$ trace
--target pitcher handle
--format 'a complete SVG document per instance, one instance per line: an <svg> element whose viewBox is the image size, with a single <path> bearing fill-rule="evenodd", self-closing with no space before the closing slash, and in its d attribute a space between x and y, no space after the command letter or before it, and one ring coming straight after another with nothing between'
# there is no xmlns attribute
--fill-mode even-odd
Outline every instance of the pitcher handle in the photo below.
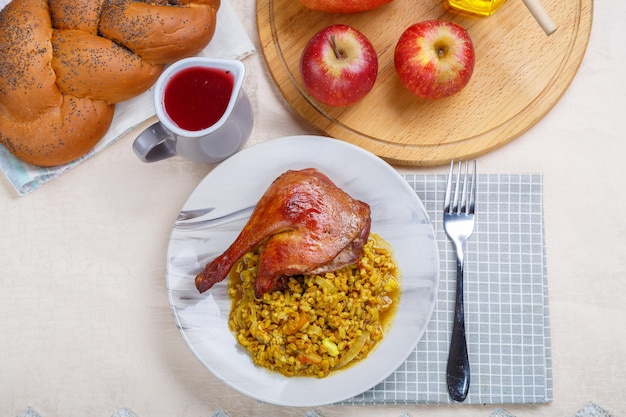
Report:
<svg viewBox="0 0 626 417"><path fill-rule="evenodd" d="M176 140L173 134L165 128L160 122L156 122L138 135L133 143L133 149L138 158L143 162L149 163L163 160L172 157L176 155Z"/></svg>

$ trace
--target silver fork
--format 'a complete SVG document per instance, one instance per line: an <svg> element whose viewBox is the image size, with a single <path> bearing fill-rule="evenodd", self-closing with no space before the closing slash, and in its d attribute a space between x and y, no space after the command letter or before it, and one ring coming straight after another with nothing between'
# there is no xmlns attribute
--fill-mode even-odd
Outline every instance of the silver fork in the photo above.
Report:
<svg viewBox="0 0 626 417"><path fill-rule="evenodd" d="M476 163L474 159L471 176L469 172L469 160L465 164L464 176L461 180L462 161L459 162L454 191L452 191L454 167L454 161L451 162L444 203L443 225L448 236L453 243L456 251L457 263L457 277L456 286L455 309L446 376L449 395L454 401L461 402L465 400L469 389L470 381L470 369L465 332L463 290L464 266L466 242L473 232L474 228L474 220L476 185Z"/></svg>

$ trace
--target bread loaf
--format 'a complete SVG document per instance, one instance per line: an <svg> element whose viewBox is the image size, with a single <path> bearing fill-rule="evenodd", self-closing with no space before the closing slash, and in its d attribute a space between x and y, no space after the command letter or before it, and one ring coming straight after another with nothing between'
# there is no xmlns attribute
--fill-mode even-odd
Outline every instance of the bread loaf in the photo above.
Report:
<svg viewBox="0 0 626 417"><path fill-rule="evenodd" d="M129 99L147 90L156 80L166 64L198 53L212 40L220 0L145 0L13 0L0 13L0 142L19 159L37 166L53 166L69 162L85 154L105 135L113 117L115 103Z"/></svg>

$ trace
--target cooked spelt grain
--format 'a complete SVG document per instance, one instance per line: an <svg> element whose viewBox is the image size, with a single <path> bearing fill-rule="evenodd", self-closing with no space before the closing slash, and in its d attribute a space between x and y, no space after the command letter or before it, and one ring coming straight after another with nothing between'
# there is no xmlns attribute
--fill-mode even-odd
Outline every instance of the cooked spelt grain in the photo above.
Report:
<svg viewBox="0 0 626 417"><path fill-rule="evenodd" d="M248 252L233 268L229 285L229 295L234 302L229 317L229 325L239 342L251 355L256 364L289 376L309 376L324 377L333 371L365 358L383 338L385 330L391 325L395 309L400 299L399 272L389 246L380 236L372 233L357 264L323 275L306 275L289 278L288 289L265 294L260 300L254 297L254 286L258 253Z"/></svg>

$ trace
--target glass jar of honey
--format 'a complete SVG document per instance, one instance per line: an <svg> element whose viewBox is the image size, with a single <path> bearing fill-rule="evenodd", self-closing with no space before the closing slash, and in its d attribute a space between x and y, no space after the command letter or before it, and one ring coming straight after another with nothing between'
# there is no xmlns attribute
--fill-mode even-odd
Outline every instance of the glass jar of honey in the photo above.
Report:
<svg viewBox="0 0 626 417"><path fill-rule="evenodd" d="M492 14L502 6L507 0L443 0L447 5L454 10L482 16L488 16Z"/></svg>

